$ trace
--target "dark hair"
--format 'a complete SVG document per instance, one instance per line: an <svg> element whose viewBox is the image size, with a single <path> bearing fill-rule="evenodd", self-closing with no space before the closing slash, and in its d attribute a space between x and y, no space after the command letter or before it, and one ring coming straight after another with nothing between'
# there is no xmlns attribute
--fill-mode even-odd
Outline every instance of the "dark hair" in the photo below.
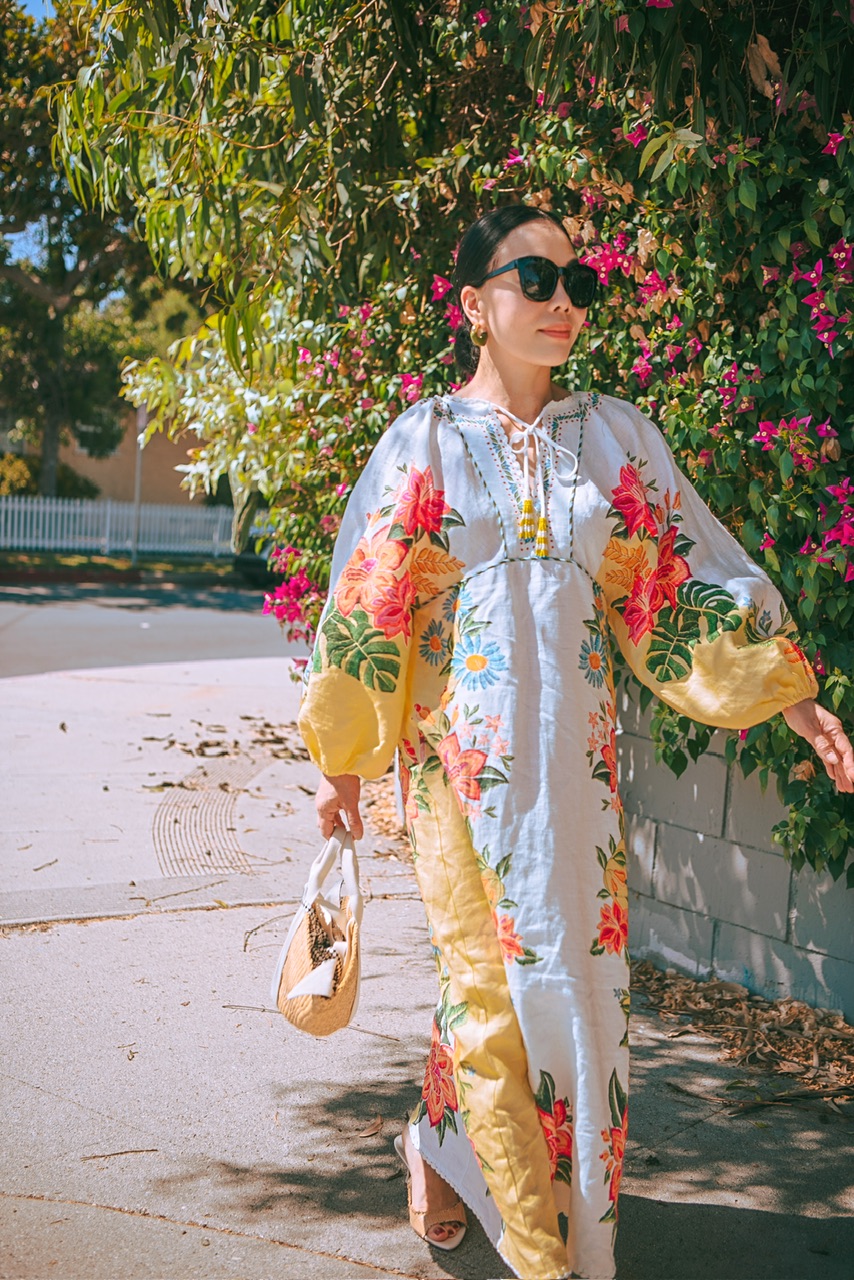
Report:
<svg viewBox="0 0 854 1280"><path fill-rule="evenodd" d="M548 220L561 229L569 237L560 219L555 215L529 205L517 204L493 209L482 216L466 230L460 242L452 278L455 301L461 307L460 292L465 285L479 286L488 272L503 240L517 227L537 220ZM467 377L476 372L480 350L471 342L470 331L465 320L456 331L455 344L455 360L458 370Z"/></svg>

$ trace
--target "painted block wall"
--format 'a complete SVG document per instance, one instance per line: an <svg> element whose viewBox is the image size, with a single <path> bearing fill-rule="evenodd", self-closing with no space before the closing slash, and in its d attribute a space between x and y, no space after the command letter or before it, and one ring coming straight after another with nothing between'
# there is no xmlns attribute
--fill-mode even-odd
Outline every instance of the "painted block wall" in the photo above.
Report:
<svg viewBox="0 0 854 1280"><path fill-rule="evenodd" d="M647 959L699 978L713 976L742 983L752 991L774 999L791 996L817 1007L840 1010L854 1023L854 891L808 867L796 873L770 838L773 827L785 814L771 782L763 794L755 774L745 780L738 766L728 766L723 754L724 735L715 735L710 750L678 778L656 760L645 717L621 693L619 764L627 830L630 948L633 959Z"/></svg>

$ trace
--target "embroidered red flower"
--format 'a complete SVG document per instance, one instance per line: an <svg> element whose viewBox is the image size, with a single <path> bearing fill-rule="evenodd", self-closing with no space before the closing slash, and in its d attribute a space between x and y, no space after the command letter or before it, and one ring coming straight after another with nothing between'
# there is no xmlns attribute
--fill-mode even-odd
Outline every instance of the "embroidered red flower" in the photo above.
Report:
<svg viewBox="0 0 854 1280"><path fill-rule="evenodd" d="M615 728L611 727L609 740L601 746L601 756L608 769L609 775L609 785L611 793L616 793L618 784L617 769L616 740Z"/></svg>
<svg viewBox="0 0 854 1280"><path fill-rule="evenodd" d="M388 539L388 525L376 532L371 539L363 536L342 572L335 593L335 605L344 616L349 616L357 606L388 589L394 590L396 579L395 572L402 564L408 553L408 548L403 542Z"/></svg>
<svg viewBox="0 0 854 1280"><path fill-rule="evenodd" d="M625 519L628 534L631 538L639 529L644 528L652 537L656 537L658 532L653 511L647 500L647 491L638 471L634 466L627 464L620 469L620 484L612 493L612 504Z"/></svg>
<svg viewBox="0 0 854 1280"><path fill-rule="evenodd" d="M555 1099L553 1115L538 1106L538 1115L548 1147L551 1179L553 1182L557 1173L559 1160L565 1159L571 1162L573 1149L571 1125L565 1099Z"/></svg>
<svg viewBox="0 0 854 1280"><path fill-rule="evenodd" d="M628 938L628 914L626 909L618 900L604 905L600 908L600 919L598 925L598 937L599 945L610 954L620 954L627 944Z"/></svg>
<svg viewBox="0 0 854 1280"><path fill-rule="evenodd" d="M656 590L655 575L654 571L646 575L640 574L633 581L630 594L623 609L623 619L628 630L630 640L637 646L645 634L653 632L655 621L655 612L652 603Z"/></svg>
<svg viewBox="0 0 854 1280"><path fill-rule="evenodd" d="M686 560L681 556L675 554L674 549L677 532L676 527L670 527L658 542L658 561L652 576L654 581L651 603L652 609L656 612L661 608L665 599L674 610L677 605L676 593L677 587L686 581L690 576L690 569Z"/></svg>
<svg viewBox="0 0 854 1280"><path fill-rule="evenodd" d="M446 1108L454 1112L458 1110L457 1096L454 1080L451 1054L447 1046L440 1041L438 1028L434 1020L432 1039L422 1090L422 1097L425 1103L431 1127L437 1127L443 1119Z"/></svg>
<svg viewBox="0 0 854 1280"><path fill-rule="evenodd" d="M515 933L515 922L509 915L498 916L494 911L493 916L503 960L512 960L525 955L521 937Z"/></svg>
<svg viewBox="0 0 854 1280"><path fill-rule="evenodd" d="M488 760L488 754L475 748L461 750L457 734L453 732L438 743L436 750L444 767L449 781L458 794L472 801L479 801L481 797L481 789L478 778Z"/></svg>
<svg viewBox="0 0 854 1280"><path fill-rule="evenodd" d="M444 490L435 489L431 467L428 466L423 473L413 467L407 478L406 485L398 498L394 519L402 524L405 534L409 537L414 536L419 530L428 534L441 531L443 517L452 510L444 501Z"/></svg>
<svg viewBox="0 0 854 1280"><path fill-rule="evenodd" d="M609 1199L616 1204L618 1199L623 1168L627 1131L627 1109L623 1110L621 1128L612 1127L610 1131L610 1150L613 1163L609 1188Z"/></svg>
<svg viewBox="0 0 854 1280"><path fill-rule="evenodd" d="M372 618L374 625L382 630L386 639L402 634L409 640L412 610L417 594L409 573L398 579L391 576L389 580L383 582L379 590L365 602L366 609Z"/></svg>

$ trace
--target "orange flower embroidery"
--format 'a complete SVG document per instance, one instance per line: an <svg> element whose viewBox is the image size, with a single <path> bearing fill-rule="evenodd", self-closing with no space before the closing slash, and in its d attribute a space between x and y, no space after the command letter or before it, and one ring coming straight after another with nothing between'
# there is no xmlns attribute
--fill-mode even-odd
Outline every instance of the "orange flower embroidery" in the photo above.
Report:
<svg viewBox="0 0 854 1280"><path fill-rule="evenodd" d="M422 1091L422 1097L425 1102L430 1125L436 1127L441 1123L446 1109L456 1112L458 1108L456 1089L453 1077L452 1059L449 1049L440 1041L438 1027L434 1021L431 1046Z"/></svg>
<svg viewBox="0 0 854 1280"><path fill-rule="evenodd" d="M525 953L521 937L515 933L515 924L513 919L507 915L498 916L494 911L493 916L503 960L513 960L519 957L524 957Z"/></svg>
<svg viewBox="0 0 854 1280"><path fill-rule="evenodd" d="M551 1181L555 1180L559 1162L562 1158L571 1162L573 1149L572 1132L565 1100L556 1099L554 1103L554 1113L552 1114L538 1106L538 1115L545 1136L549 1154Z"/></svg>
<svg viewBox="0 0 854 1280"><path fill-rule="evenodd" d="M602 1131L602 1137L608 1148L607 1152L603 1153L603 1157L607 1162L606 1167L610 1171L609 1200L616 1205L619 1195L624 1159L627 1134L627 1109L623 1109L621 1128L613 1127Z"/></svg>
<svg viewBox="0 0 854 1280"><path fill-rule="evenodd" d="M406 558L408 551L406 544L387 538L388 525L376 532L372 538L363 537L342 572L335 594L335 605L344 616L349 616L359 604L365 605L372 597L377 596L388 590L394 591L397 580L395 574Z"/></svg>
<svg viewBox="0 0 854 1280"><path fill-rule="evenodd" d="M598 928L598 935L599 945L612 954L620 954L626 945L628 938L628 914L626 909L618 900L601 906Z"/></svg>
<svg viewBox="0 0 854 1280"><path fill-rule="evenodd" d="M478 777L489 759L487 753L474 748L460 749L458 735L454 732L447 736L437 745L436 749L444 767L449 781L458 794L472 801L479 801L481 797L481 789Z"/></svg>

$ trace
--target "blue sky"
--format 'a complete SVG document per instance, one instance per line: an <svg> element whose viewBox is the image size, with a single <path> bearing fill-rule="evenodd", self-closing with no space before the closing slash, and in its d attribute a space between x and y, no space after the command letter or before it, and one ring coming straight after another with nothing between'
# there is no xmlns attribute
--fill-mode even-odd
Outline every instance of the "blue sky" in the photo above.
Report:
<svg viewBox="0 0 854 1280"><path fill-rule="evenodd" d="M49 0L23 0L22 6L25 11L37 18L43 18L54 9Z"/></svg>

